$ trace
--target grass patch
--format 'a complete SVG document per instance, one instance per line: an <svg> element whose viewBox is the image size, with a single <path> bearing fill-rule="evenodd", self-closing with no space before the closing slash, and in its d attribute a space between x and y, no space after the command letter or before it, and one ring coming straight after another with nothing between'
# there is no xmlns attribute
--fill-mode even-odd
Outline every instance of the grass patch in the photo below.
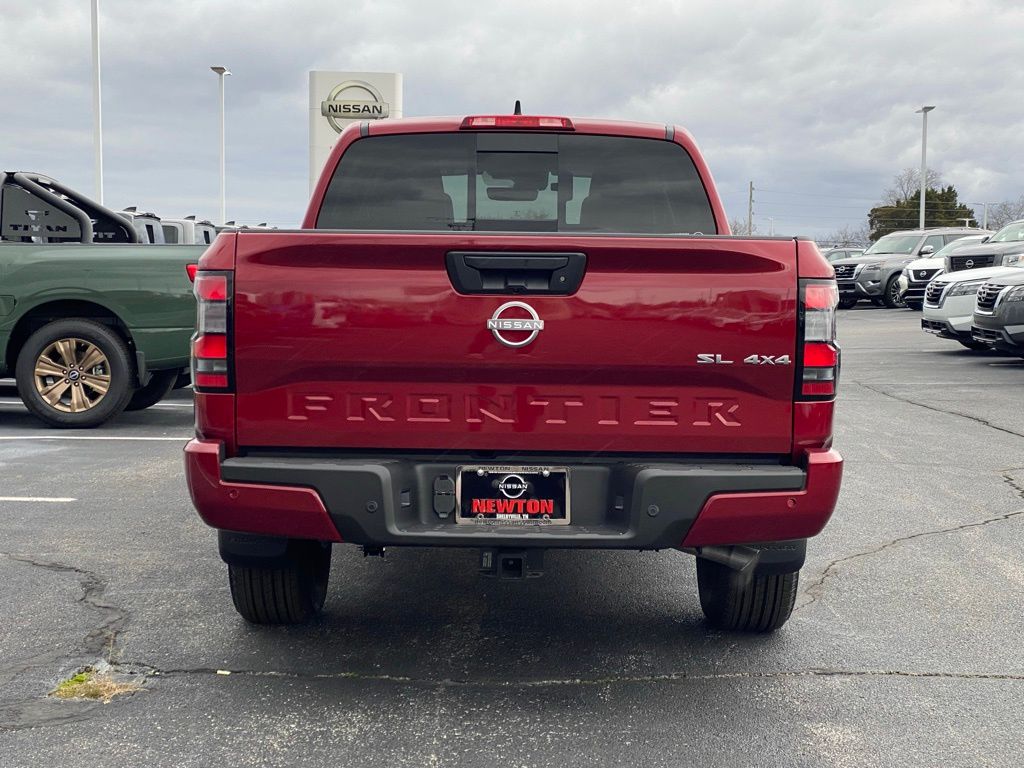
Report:
<svg viewBox="0 0 1024 768"><path fill-rule="evenodd" d="M117 696L136 692L142 689L141 681L137 679L119 679L107 671L100 671L92 667L88 667L58 684L50 694L54 697L67 700L72 699L84 699L101 701L107 703Z"/></svg>

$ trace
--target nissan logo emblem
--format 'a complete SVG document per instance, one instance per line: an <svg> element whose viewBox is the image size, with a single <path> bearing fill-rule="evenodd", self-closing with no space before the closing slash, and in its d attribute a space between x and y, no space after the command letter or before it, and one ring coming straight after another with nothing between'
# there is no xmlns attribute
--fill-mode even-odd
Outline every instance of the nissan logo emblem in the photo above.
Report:
<svg viewBox="0 0 1024 768"><path fill-rule="evenodd" d="M969 259L965 262L965 266L968 268L973 268L973 267L975 263L973 259Z"/></svg>
<svg viewBox="0 0 1024 768"><path fill-rule="evenodd" d="M535 340L540 331L544 329L544 322L530 305L519 301L511 301L500 306L486 322L487 329L491 331L497 341L509 347L515 348L526 346ZM529 334L525 339L513 341L503 336L502 332L528 332ZM505 317L504 313L515 309L524 310L530 318L514 317Z"/></svg>
<svg viewBox="0 0 1024 768"><path fill-rule="evenodd" d="M512 499L521 497L528 489L528 484L520 475L510 474L502 478L497 484L497 488L508 498Z"/></svg>
<svg viewBox="0 0 1024 768"><path fill-rule="evenodd" d="M321 113L336 132L340 133L344 127L338 120L371 119L388 118L390 105L385 101L380 91L370 83L359 80L349 80L339 84L332 89L327 99L321 103ZM365 98L350 98L354 95ZM351 97L344 100L345 94Z"/></svg>

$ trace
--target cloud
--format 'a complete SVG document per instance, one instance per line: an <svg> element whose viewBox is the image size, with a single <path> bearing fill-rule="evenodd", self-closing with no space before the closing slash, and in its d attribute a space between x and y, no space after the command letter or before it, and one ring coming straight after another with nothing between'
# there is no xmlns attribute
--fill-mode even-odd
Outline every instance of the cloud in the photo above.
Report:
<svg viewBox="0 0 1024 768"><path fill-rule="evenodd" d="M195 0L174 3L102 0L106 190L111 206L136 204L166 215L214 215L217 209L217 88L211 64L225 64L235 73L227 82L229 218L297 224L305 205L307 167L307 72L311 69L395 70L404 72L406 115L507 111L518 97L529 112L675 122L690 129L706 153L731 216L745 216L747 182L755 183L755 213L764 231L771 215L779 233L817 235L861 219L898 170L920 163L920 104L937 105L930 117L929 162L971 202L1015 198L1024 190L1024 118L1019 97L1024 88L1018 41L1024 37L1024 9L1011 2L747 2L538 2L336 2ZM0 128L0 155L6 167L42 171L87 191L92 189L90 52L88 4L79 0L53 0L43 5L17 4L3 10L6 44L0 51L0 85L6 97Z"/></svg>

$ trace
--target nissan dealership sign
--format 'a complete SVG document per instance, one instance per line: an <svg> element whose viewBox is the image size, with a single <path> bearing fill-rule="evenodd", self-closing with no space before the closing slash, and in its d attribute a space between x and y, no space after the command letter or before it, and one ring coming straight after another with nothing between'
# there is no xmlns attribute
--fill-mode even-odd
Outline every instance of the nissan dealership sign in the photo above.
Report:
<svg viewBox="0 0 1024 768"><path fill-rule="evenodd" d="M336 131L340 133L344 126L341 121L347 121L353 119L380 119L388 117L390 106L378 89L368 82L357 80L348 80L336 86L331 92L328 98L321 103L321 114Z"/></svg>
<svg viewBox="0 0 1024 768"><path fill-rule="evenodd" d="M314 185L339 133L352 122L402 117L402 73L311 71L309 80L310 190Z"/></svg>

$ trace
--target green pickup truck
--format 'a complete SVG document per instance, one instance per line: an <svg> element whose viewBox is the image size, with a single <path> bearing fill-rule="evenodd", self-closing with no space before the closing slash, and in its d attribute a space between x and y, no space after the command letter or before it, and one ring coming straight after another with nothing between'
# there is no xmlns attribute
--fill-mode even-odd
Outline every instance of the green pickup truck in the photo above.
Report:
<svg viewBox="0 0 1024 768"><path fill-rule="evenodd" d="M137 410L152 406L176 386L188 382L189 342L196 320L190 273L207 245L142 245L129 220L51 179L34 173L0 172L0 374L15 377L20 397L31 412L51 426L69 428L96 427L126 409Z"/></svg>

